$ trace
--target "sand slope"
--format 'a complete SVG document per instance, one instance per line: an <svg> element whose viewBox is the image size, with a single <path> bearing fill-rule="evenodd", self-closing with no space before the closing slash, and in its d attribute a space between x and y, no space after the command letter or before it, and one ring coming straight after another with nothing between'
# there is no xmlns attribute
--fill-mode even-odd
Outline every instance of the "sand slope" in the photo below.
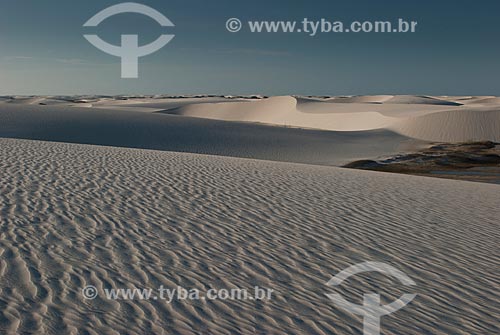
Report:
<svg viewBox="0 0 500 335"><path fill-rule="evenodd" d="M0 139L0 209L0 334L360 334L361 319L334 307L325 295L332 290L324 285L335 274L349 265L368 260L387 262L403 271L416 281L417 298L405 308L382 320L383 334L499 334L498 254L500 209L498 205L499 186L331 168L166 152L5 139ZM176 286L193 287L251 287L258 285L274 289L277 297L269 302L247 301L176 301L170 305L160 300L111 301L100 298L90 301L82 299L80 288L89 283L101 288ZM359 302L361 293L376 290L398 295L408 288L387 289L392 280L378 276L362 276L346 282L342 292L350 300Z"/></svg>
<svg viewBox="0 0 500 335"><path fill-rule="evenodd" d="M426 96L403 95L399 95L391 98L383 102L390 105L394 103L399 104L420 104L437 105L460 106L461 104L457 102L453 101L445 100L445 99Z"/></svg>
<svg viewBox="0 0 500 335"><path fill-rule="evenodd" d="M418 146L421 142L411 140L392 131L378 130L359 132L336 132L288 128L237 122L228 122L156 113L104 109L49 106L17 105L0 105L0 137L5 137L89 144L199 153L292 162L333 165L342 165L353 160L397 153L405 148ZM233 104L251 104L234 102Z"/></svg>
<svg viewBox="0 0 500 335"><path fill-rule="evenodd" d="M384 95L368 96L328 97L302 97L282 96L267 98L257 97L240 97L208 96L173 98L160 96L149 97L6 97L0 104L0 111L4 110L11 111L17 107L31 111L40 104L47 105L55 111L68 110L81 113L84 106L96 112L107 110L115 112L114 117L127 119L131 114L121 115L117 112L139 112L147 114L154 113L223 121L252 123L341 132L388 130L423 141L444 141L463 142L471 140L486 140L497 141L500 136L500 128L498 124L498 113L500 109L500 98L487 96L472 96L466 97L448 96Z"/></svg>
<svg viewBox="0 0 500 335"><path fill-rule="evenodd" d="M338 103L382 103L394 97L391 95L373 95L371 96L360 96L342 97L338 97L334 98L329 102Z"/></svg>
<svg viewBox="0 0 500 335"><path fill-rule="evenodd" d="M411 137L422 138L433 141L450 142L478 141L489 140L496 142L500 142L500 109L480 108L475 109L463 109L429 114L422 116L407 119L393 124L390 128L400 133Z"/></svg>
<svg viewBox="0 0 500 335"><path fill-rule="evenodd" d="M460 142L472 140L488 140L497 141L500 137L499 115L500 107L499 100L495 98L481 99L467 105L434 97L418 96L378 96L335 98L321 101L321 100L288 97L275 97L259 101L235 103L204 103L193 105L187 105L164 111L163 113L220 120L253 122L337 131L359 131L379 129L389 129L414 138L429 141L447 141Z"/></svg>
<svg viewBox="0 0 500 335"><path fill-rule="evenodd" d="M194 117L199 117L230 121L256 122L268 124L340 131L356 131L382 128L389 124L388 118L378 113L369 111L361 113L335 113L327 116L302 112L296 108L297 100L289 96L282 97L273 97L268 99L252 102L204 104L200 104L184 106L181 108L166 111L166 113Z"/></svg>

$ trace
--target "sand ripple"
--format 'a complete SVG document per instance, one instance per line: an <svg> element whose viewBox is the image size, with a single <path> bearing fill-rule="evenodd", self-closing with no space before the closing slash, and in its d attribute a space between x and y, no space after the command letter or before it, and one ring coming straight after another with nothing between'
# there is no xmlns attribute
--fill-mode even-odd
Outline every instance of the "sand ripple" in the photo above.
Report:
<svg viewBox="0 0 500 335"><path fill-rule="evenodd" d="M19 140L1 139L0 147L0 334L361 334L361 319L333 306L324 294L333 291L324 284L335 274L351 264L369 260L391 263L417 282L417 298L404 309L382 319L383 334L499 334L499 298L499 186L323 167L154 151ZM160 300L111 301L100 297L91 301L83 299L80 289L89 284L102 288L178 286L204 289L210 287L252 287L257 285L274 289L277 295L270 301L175 301L170 304ZM405 291L384 277L366 275L347 281L343 293L354 301L370 290L387 292L387 299Z"/></svg>

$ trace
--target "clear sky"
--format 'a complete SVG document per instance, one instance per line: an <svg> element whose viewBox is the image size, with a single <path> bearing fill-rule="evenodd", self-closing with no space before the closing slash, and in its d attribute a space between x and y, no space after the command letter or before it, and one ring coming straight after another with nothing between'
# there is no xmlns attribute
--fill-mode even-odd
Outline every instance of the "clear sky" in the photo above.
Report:
<svg viewBox="0 0 500 335"><path fill-rule="evenodd" d="M366 94L500 95L500 1L452 1L308 0L279 1L195 0L149 0L135 1L158 9L176 25L171 28L162 28L154 21L139 14L121 14L108 19L96 28L81 27L87 20L102 9L123 1L95 0L0 0L0 95L17 94L202 94L250 94L257 93L270 95L293 94L327 95ZM233 16L245 20L312 20L324 18L334 21L395 20L401 18L418 21L417 32L413 34L327 34L319 34L312 38L304 34L229 32L225 29L225 21ZM154 40L163 32L177 35L170 43L158 52L140 59L140 77L136 79L120 79L120 59L104 53L87 42L82 35L93 32L111 44L119 44L121 34L139 34L141 45Z"/></svg>

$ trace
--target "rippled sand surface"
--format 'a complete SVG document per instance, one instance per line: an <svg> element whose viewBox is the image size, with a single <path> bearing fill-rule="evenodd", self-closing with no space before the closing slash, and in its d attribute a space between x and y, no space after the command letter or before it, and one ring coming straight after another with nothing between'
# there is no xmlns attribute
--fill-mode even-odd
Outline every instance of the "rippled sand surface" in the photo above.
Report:
<svg viewBox="0 0 500 335"><path fill-rule="evenodd" d="M361 318L336 307L324 294L337 291L325 285L331 277L348 266L363 261L381 261L392 265L409 275L418 284L413 288L401 287L385 276L365 275L345 281L340 292L352 301L360 301L363 292L380 291L388 301L409 290L418 295L407 307L382 319L383 334L499 334L499 298L499 186L476 183L305 165L193 154L9 139L0 139L0 334L361 334ZM270 301L206 301L178 300L170 303L160 300L113 301L102 296L103 288L157 287L161 286L201 289L261 286L275 290ZM93 300L84 300L80 290L87 285L97 286L100 296Z"/></svg>

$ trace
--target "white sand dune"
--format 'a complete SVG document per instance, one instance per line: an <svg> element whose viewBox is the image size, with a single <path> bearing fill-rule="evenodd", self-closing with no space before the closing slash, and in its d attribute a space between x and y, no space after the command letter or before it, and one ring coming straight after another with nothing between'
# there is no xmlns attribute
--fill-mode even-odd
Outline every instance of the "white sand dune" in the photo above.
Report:
<svg viewBox="0 0 500 335"><path fill-rule="evenodd" d="M418 293L416 299L403 309L382 319L382 334L461 334L490 335L499 333L498 251L500 226L499 186L324 167L155 151L8 139L0 139L0 203L2 223L0 227L0 334L30 334L361 334L361 318L336 307L324 294L334 292L325 285L330 278L351 264L369 260L386 262L408 274L417 284L414 288L394 287L394 282L384 277L364 275L345 282L340 293L360 304L361 294L369 291L382 292L389 302L402 293ZM108 300L103 295L103 288L158 288L161 284L170 289L179 286L187 288L251 288L256 285L275 290L270 301L192 300ZM80 290L88 284L97 286L99 295L95 300L84 300Z"/></svg>
<svg viewBox="0 0 500 335"><path fill-rule="evenodd" d="M124 100L108 99L95 102L93 105L100 108L105 107L111 108L115 106L126 107L137 107L150 108L158 110L165 110L193 104L204 103L229 102L240 101L243 99L230 99L222 97L201 97L199 98L153 98L155 99L147 98L130 99Z"/></svg>
<svg viewBox="0 0 500 335"><path fill-rule="evenodd" d="M132 106L124 104L125 105L105 105L87 104L83 106L79 104L80 105L70 106L73 107L80 107L99 108L97 109L102 110L125 111L136 112L151 113L160 112L164 110L165 109L156 107L146 106Z"/></svg>
<svg viewBox="0 0 500 335"><path fill-rule="evenodd" d="M384 128L390 125L394 119L377 111L381 109L368 104L333 104L321 102L303 102L298 104L295 98L288 96L282 96L252 102L201 104L189 105L165 111L164 113L229 121L256 122L276 125L339 131L358 131Z"/></svg>
<svg viewBox="0 0 500 335"><path fill-rule="evenodd" d="M84 107L91 107L93 102L103 100L107 100L102 98L97 97L93 98L68 97L46 96L36 96L32 97L18 96L13 96L9 97L0 97L0 102L8 104L19 105L42 105L51 106Z"/></svg>
<svg viewBox="0 0 500 335"><path fill-rule="evenodd" d="M260 122L272 124L279 124L284 125L290 117L290 113L294 112L296 105L296 99L290 96L284 96L282 97L274 97L267 99L250 102L246 101L240 102L199 104L182 106L183 108L176 108L166 111L170 114L176 114L186 116L191 116L216 119L229 121Z"/></svg>
<svg viewBox="0 0 500 335"><path fill-rule="evenodd" d="M297 104L303 103L314 102L330 102L335 97L322 97L304 96L295 96L296 101L297 99Z"/></svg>
<svg viewBox="0 0 500 335"><path fill-rule="evenodd" d="M431 141L450 142L479 141L488 140L500 142L500 109L481 108L483 109L464 109L441 112L426 115L413 118L409 118L393 125L392 128L398 132L405 135L416 138L424 138Z"/></svg>
<svg viewBox="0 0 500 335"><path fill-rule="evenodd" d="M244 97L234 98L207 96L178 98L158 97L82 97L77 101L69 97L13 97L0 103L0 110L12 110L19 106L32 112L34 107L41 104L50 106L57 114L63 110L71 110L73 116L96 120L99 116L107 119L111 117L128 120L132 117L133 113L157 113L210 120L228 121L232 123L260 123L274 126L324 130L338 132L387 131L395 131L404 136L424 141L447 141L462 142L476 139L497 141L500 136L500 129L497 116L500 109L500 98L488 96L471 96L467 97L447 96L377 95L323 98L282 96L267 98ZM164 125L166 118L147 117L147 123L157 120ZM81 107L93 108L89 116L83 115ZM87 141L82 143L101 144ZM165 150L177 150L170 147ZM29 137L22 138L45 139Z"/></svg>
<svg viewBox="0 0 500 335"><path fill-rule="evenodd" d="M451 101L456 102L463 105L467 105L476 103L478 101L488 99L497 98L494 96L436 96L435 98L443 100Z"/></svg>
<svg viewBox="0 0 500 335"><path fill-rule="evenodd" d="M498 111L500 111L500 99L494 98L476 100L475 104L462 105L456 102L439 99L434 97L416 96L372 97L367 97L366 101L380 100L381 103L361 103L364 97L339 98L326 102L285 96L271 98L259 101L230 103L203 103L192 105L187 105L167 110L162 113L219 120L251 122L335 131L361 131L379 129L388 129L396 131L406 136L427 141L453 141L460 142L478 139L497 141L500 136L500 128L498 120ZM330 103L338 99L348 99L353 102L337 103Z"/></svg>
<svg viewBox="0 0 500 335"><path fill-rule="evenodd" d="M370 96L363 96L341 97L337 97L333 99L330 100L330 102L335 103L383 103L393 98L395 96L391 95L374 95Z"/></svg>
<svg viewBox="0 0 500 335"><path fill-rule="evenodd" d="M14 97L12 98L7 98L3 101L6 103L17 104L28 104L26 105L37 104L42 103L47 100L45 97Z"/></svg>
<svg viewBox="0 0 500 335"><path fill-rule="evenodd" d="M382 334L470 334L489 335L499 333L498 248L500 241L498 197L500 186L317 166L344 164L354 160L388 155L427 144L422 140L441 141L500 140L500 104L496 97L445 97L383 96L332 98L275 97L267 99L208 97L110 97L90 96L77 99L69 97L13 97L0 100L0 334L361 334L361 318L339 309L324 295L333 291L324 284L335 274L350 265L367 260L387 262L415 279L417 298L404 309L382 319ZM162 285L168 288L252 288L256 285L275 290L272 301L228 300L207 301L175 300L171 303L159 299L109 300L103 296L103 288L157 288ZM346 282L339 292L359 304L365 291L380 292L388 302L409 290L377 275L364 275ZM100 296L94 300L84 300L80 290L87 285L97 286Z"/></svg>
<svg viewBox="0 0 500 335"><path fill-rule="evenodd" d="M295 96L298 104L302 103L315 102L340 103L362 103L375 104L382 103L393 97L393 95L363 95L359 96L344 96L322 97L300 96Z"/></svg>
<svg viewBox="0 0 500 335"><path fill-rule="evenodd" d="M427 96L402 95L397 95L383 102L389 104L395 103L398 104L420 104L437 105L441 105L458 106L462 104L455 102L436 98Z"/></svg>
<svg viewBox="0 0 500 335"><path fill-rule="evenodd" d="M487 97L485 98L479 98L469 102L468 104L470 105L474 104L475 105L488 106L492 105L499 106L500 104L500 98L496 97Z"/></svg>
<svg viewBox="0 0 500 335"><path fill-rule="evenodd" d="M348 118L349 115L367 113L377 113L384 117L395 118L406 118L412 116L418 116L441 111L451 110L457 108L452 106L434 105L418 104L414 105L410 104L382 104L360 103L341 103L333 104L321 102L298 102L296 107L299 112L311 114L345 114ZM308 117L321 117L319 116L311 115ZM327 119L326 115L321 118ZM387 119L391 121L395 120Z"/></svg>
<svg viewBox="0 0 500 335"><path fill-rule="evenodd" d="M120 110L114 110L107 108L82 108L72 107L0 104L0 137L4 137L87 144L198 153L324 165L342 165L354 160L394 154L408 149L421 147L422 141L415 141L387 130L372 130L360 132L338 132L289 128L238 122L229 122L147 112L130 111L131 106ZM232 102L231 104L254 104L249 102Z"/></svg>
<svg viewBox="0 0 500 335"><path fill-rule="evenodd" d="M204 103L224 102L245 101L254 101L259 99L253 97L229 98L221 96L219 97L211 96L189 97L178 98L143 96L145 97L109 96L104 97L100 96L66 96L62 97L56 96L4 96L0 98L0 102L12 104L29 105L61 105L77 107L90 107L107 108L111 109L116 106L116 110L128 107L139 107L150 108L154 110L163 110L191 104Z"/></svg>

